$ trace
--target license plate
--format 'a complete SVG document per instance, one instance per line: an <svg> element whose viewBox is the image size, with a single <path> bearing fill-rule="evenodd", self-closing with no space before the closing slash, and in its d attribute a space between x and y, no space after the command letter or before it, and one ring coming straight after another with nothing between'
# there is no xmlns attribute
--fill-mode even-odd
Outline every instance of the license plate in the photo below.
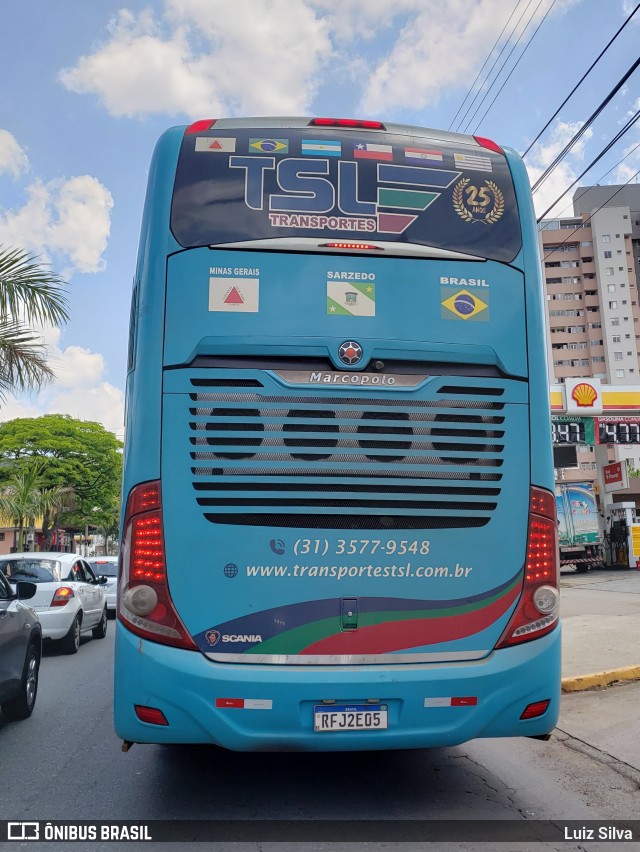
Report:
<svg viewBox="0 0 640 852"><path fill-rule="evenodd" d="M328 732L362 730L377 730L388 729L388 705L365 705L314 705L314 732Z"/></svg>

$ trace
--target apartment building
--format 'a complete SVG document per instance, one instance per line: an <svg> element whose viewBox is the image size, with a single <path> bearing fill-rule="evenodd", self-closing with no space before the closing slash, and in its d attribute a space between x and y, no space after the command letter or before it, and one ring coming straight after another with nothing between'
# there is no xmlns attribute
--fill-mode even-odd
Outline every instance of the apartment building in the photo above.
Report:
<svg viewBox="0 0 640 852"><path fill-rule="evenodd" d="M574 217L542 221L540 227L543 274L546 282L550 384L561 384L568 378L600 378L603 383L614 385L640 385L640 313L637 272L640 268L640 185L580 187L573 196ZM563 470L562 478L568 480L596 479L595 453L591 447L579 447L578 470ZM611 454L611 460L631 459L635 467L640 468L640 446L617 447Z"/></svg>

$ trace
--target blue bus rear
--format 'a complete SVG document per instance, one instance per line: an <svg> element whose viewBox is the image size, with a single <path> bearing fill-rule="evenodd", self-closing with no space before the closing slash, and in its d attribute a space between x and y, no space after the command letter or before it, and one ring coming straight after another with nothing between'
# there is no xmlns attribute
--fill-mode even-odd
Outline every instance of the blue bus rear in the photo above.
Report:
<svg viewBox="0 0 640 852"><path fill-rule="evenodd" d="M164 133L152 160L133 297L127 399L122 553L116 645L115 716L117 734L127 742L211 743L238 750L345 750L450 746L476 737L545 736L554 728L559 710L560 672L555 506L537 238L527 177L520 158L486 140L412 127L286 119L204 121Z"/></svg>

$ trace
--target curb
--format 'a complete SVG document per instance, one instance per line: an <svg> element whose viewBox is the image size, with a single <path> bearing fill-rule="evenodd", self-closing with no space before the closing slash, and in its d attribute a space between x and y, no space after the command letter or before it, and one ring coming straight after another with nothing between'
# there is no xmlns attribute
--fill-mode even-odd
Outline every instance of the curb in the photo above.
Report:
<svg viewBox="0 0 640 852"><path fill-rule="evenodd" d="M605 687L617 682L624 681L640 680L640 665L637 665L585 675L562 678L562 692L574 692L587 690L596 687Z"/></svg>

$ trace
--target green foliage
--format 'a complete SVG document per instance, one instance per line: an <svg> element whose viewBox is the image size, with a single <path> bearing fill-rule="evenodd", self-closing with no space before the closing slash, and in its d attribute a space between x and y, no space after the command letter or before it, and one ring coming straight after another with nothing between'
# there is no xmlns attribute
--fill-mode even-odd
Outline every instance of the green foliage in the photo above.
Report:
<svg viewBox="0 0 640 852"><path fill-rule="evenodd" d="M64 283L59 277L39 264L36 258L20 249L0 247L0 399L8 392L37 389L54 376L46 361L47 348L38 335L30 329L29 325L58 324L65 322L68 318L66 297L63 291Z"/></svg>
<svg viewBox="0 0 640 852"><path fill-rule="evenodd" d="M634 467L632 459L627 459L626 463L627 467L628 477L640 477L640 469Z"/></svg>
<svg viewBox="0 0 640 852"><path fill-rule="evenodd" d="M46 520L46 527L52 518L55 524L70 529L83 530L85 525L100 526L119 514L119 504L122 470L121 442L98 422L81 421L66 415L51 414L36 418L20 418L0 424L0 488L19 472L32 467L35 463L39 465L42 489L58 488L56 502L49 507Z"/></svg>

